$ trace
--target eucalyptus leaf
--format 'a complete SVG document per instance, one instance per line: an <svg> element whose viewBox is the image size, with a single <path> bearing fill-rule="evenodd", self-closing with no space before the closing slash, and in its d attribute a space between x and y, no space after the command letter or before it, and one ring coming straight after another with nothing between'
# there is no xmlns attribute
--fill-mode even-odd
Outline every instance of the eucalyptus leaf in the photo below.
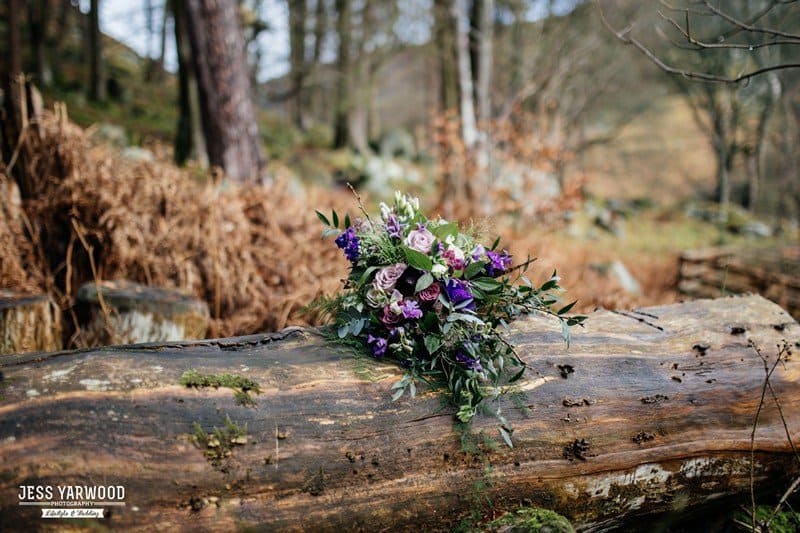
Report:
<svg viewBox="0 0 800 533"><path fill-rule="evenodd" d="M434 281L432 274L428 272L426 272L418 279L415 288L415 293L418 293L426 289L432 285Z"/></svg>

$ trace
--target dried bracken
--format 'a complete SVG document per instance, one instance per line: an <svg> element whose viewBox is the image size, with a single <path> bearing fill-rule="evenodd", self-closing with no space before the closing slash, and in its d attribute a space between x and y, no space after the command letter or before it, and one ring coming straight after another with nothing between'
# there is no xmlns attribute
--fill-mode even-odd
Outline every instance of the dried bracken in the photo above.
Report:
<svg viewBox="0 0 800 533"><path fill-rule="evenodd" d="M211 336L228 336L282 328L288 323L303 324L315 318L301 315L300 309L320 294L334 291L345 272L345 264L331 247L320 245L318 221L308 206L346 205L348 193L312 190L294 194L285 181L278 179L267 185L241 185L208 179L203 185L189 172L166 162L140 162L127 160L107 145L93 145L86 133L61 117L45 114L40 120L40 137L32 140L33 160L28 171L38 193L14 213L4 200L0 214L0 243L4 250L0 273L0 287L53 293L64 309L68 311L78 286L93 278L130 280L151 285L182 289L208 301L212 316ZM3 191L10 190L6 176L0 177ZM30 219L30 231L26 231L22 221Z"/></svg>

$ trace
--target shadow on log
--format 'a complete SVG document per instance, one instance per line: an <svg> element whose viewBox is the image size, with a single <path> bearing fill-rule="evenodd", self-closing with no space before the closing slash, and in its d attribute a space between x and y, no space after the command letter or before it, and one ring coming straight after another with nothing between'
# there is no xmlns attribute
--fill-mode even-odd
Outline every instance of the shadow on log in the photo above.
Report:
<svg viewBox="0 0 800 533"><path fill-rule="evenodd" d="M5 378L0 387L0 526L27 529L56 525L42 520L39 508L19 506L18 492L21 485L118 485L125 488L124 506L106 506L105 527L147 530L229 530L253 528L272 530L451 530L477 509L484 518L530 504L562 512L582 530L604 530L657 513L690 512L710 503L749 496L751 432L764 381L764 365L751 342L772 362L779 342L800 342L800 327L785 311L759 296L696 301L629 312L599 311L575 335L567 350L553 321L534 316L515 322L511 337L531 369L518 394L502 399L503 412L514 426L514 448L487 445L486 437L498 439L495 419L477 417L467 434L455 430L453 413L435 392L390 402L390 387L400 376L399 368L368 359L358 359L309 330L291 329L275 334L186 343L125 346L34 356L14 356L0 365ZM754 441L756 488L784 490L798 470L777 407L767 393ZM794 440L800 440L800 362L790 357L770 378ZM219 376L220 387L189 388L178 383L188 369ZM257 403L240 401L243 393Z"/></svg>

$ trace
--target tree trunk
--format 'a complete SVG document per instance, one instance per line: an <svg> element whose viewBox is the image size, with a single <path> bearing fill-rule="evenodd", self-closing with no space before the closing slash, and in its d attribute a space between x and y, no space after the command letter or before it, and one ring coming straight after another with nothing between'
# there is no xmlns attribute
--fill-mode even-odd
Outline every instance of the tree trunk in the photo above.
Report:
<svg viewBox="0 0 800 533"><path fill-rule="evenodd" d="M184 0L176 0L171 2L175 24L175 37L179 68L179 116L175 144L175 161L179 164L183 164L188 160L196 160L203 167L208 167L208 158L201 114L198 83L192 59L192 52L188 34L185 4Z"/></svg>
<svg viewBox="0 0 800 533"><path fill-rule="evenodd" d="M352 104L352 100L350 79L352 75L351 68L351 7L351 0L336 0L337 22L337 32L339 40L337 68L337 81L334 132L334 148L341 148L349 145L351 139L349 127L350 111Z"/></svg>
<svg viewBox="0 0 800 533"><path fill-rule="evenodd" d="M31 50L33 51L34 67L37 82L43 86L49 86L52 81L52 72L49 61L47 50L47 25L49 12L49 8L47 0L33 0L28 5L28 15L30 34Z"/></svg>
<svg viewBox="0 0 800 533"><path fill-rule="evenodd" d="M235 0L185 0L187 28L192 51L192 60L197 77L207 151L210 163L221 167L230 179L241 182L259 179L265 160L258 129L256 112L245 55L244 41Z"/></svg>
<svg viewBox="0 0 800 533"><path fill-rule="evenodd" d="M474 94L478 121L484 123L491 118L491 93L490 93L493 63L493 51L494 0L474 0L471 17L470 48L471 64L475 89Z"/></svg>
<svg viewBox="0 0 800 533"><path fill-rule="evenodd" d="M306 0L288 0L289 16L290 48L290 72L292 100L292 119L296 126L302 129L304 125L303 114L303 88L306 71L305 48L305 38L306 34L305 25L307 14L307 5Z"/></svg>
<svg viewBox="0 0 800 533"><path fill-rule="evenodd" d="M89 16L89 60L90 74L89 85L89 98L96 102L104 102L106 99L106 90L105 67L103 58L102 43L102 37L99 25L99 8L100 0L91 0Z"/></svg>
<svg viewBox="0 0 800 533"><path fill-rule="evenodd" d="M434 27L435 37L439 58L440 82L440 105L442 111L458 109L459 103L458 93L459 89L456 44L456 32L457 28L452 19L452 9L451 0L434 0Z"/></svg>
<svg viewBox="0 0 800 533"><path fill-rule="evenodd" d="M306 106L314 117L319 117L324 115L324 106L321 101L323 98L323 91L320 80L318 78L318 70L321 63L322 46L328 30L328 18L325 0L317 0L315 9L313 33L314 35L314 43L311 61L309 67L310 87L305 93L306 100L305 101Z"/></svg>
<svg viewBox="0 0 800 533"><path fill-rule="evenodd" d="M22 53L20 33L20 29L22 25L22 3L18 0L8 0L7 6L8 12L7 36L8 42L7 70L4 74L6 79L4 82L8 80L13 79L22 72Z"/></svg>
<svg viewBox="0 0 800 533"><path fill-rule="evenodd" d="M276 334L186 343L117 347L33 357L15 356L0 363L4 377L0 407L0 522L19 531L42 525L38 507L19 506L20 485L118 485L125 488L124 506L115 506L102 524L110 529L277 530L446 530L526 505L544 506L568 516L579 529L603 530L639 524L645 515L690 516L716 501L733 508L749 496L751 459L756 490L785 489L799 468L784 431L783 418L795 442L800 438L800 360L792 357L776 367L769 383L780 400L783 416L768 393L751 446L751 434L765 376L764 366L751 341L773 365L777 342L800 339L800 326L776 305L756 296L657 307L628 313L605 311L595 312L567 350L551 320L536 315L516 322L510 339L531 368L514 393L499 401L514 429L514 449L498 443L496 419L478 416L467 431L455 428L453 410L442 406L440 394L423 389L415 398L391 402L391 386L403 372L398 367L333 347L312 331L295 328ZM179 379L202 386L203 375L183 375L190 368L219 379L222 388L186 388ZM256 381L261 392L234 390L238 376Z"/></svg>
<svg viewBox="0 0 800 533"><path fill-rule="evenodd" d="M452 20L456 27L456 44L459 96L459 105L462 141L468 150L474 147L478 137L473 96L474 92L472 82L473 78L470 66L468 34L468 21L465 4L465 0L452 0L451 11Z"/></svg>

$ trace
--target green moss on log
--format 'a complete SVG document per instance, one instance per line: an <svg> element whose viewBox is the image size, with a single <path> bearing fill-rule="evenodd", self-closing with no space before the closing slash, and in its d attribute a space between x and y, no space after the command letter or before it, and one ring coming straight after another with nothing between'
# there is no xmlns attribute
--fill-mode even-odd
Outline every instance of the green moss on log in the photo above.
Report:
<svg viewBox="0 0 800 533"><path fill-rule="evenodd" d="M495 520L489 523L487 529L487 531L508 533L512 532L519 533L575 533L575 530L569 520L553 511L539 508L522 508L515 511L507 513Z"/></svg>
<svg viewBox="0 0 800 533"><path fill-rule="evenodd" d="M194 369L190 369L183 373L179 381L180 384L190 388L199 388L212 387L216 389L222 387L233 389L236 404L246 406L254 406L258 404L249 394L251 391L256 394L260 394L261 390L257 382L252 379L233 374L226 373L222 374L202 374Z"/></svg>

